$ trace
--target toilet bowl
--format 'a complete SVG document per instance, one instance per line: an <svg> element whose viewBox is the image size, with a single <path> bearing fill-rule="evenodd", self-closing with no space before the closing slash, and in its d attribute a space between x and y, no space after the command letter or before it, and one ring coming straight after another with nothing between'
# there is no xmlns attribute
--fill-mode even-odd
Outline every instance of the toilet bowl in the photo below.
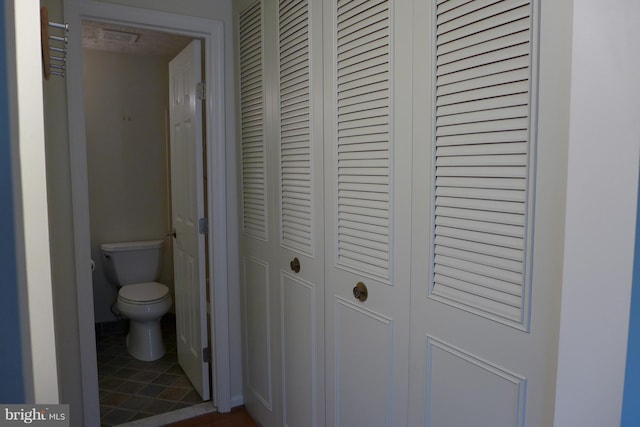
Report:
<svg viewBox="0 0 640 427"><path fill-rule="evenodd" d="M138 242L106 243L101 245L105 270L110 281L120 287L116 306L122 316L129 319L129 332L127 336L127 349L130 355L139 360L146 361L152 361L160 358L166 353L162 335L160 321L163 315L167 313L171 307L172 302L168 286L154 281L159 277L163 240Z"/></svg>
<svg viewBox="0 0 640 427"><path fill-rule="evenodd" d="M172 303L168 287L155 281L128 285L121 288L118 295L117 308L124 317L130 319L129 332L127 336L127 348L130 355L139 360L146 361L152 361L160 358L166 353L160 323L161 317L169 311Z"/></svg>

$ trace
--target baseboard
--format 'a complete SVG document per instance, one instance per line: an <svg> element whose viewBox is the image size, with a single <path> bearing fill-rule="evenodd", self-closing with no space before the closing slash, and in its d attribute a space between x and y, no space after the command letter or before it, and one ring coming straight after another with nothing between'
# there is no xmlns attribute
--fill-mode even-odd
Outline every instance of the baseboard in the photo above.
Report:
<svg viewBox="0 0 640 427"><path fill-rule="evenodd" d="M242 393L238 395L232 396L230 400L230 404L231 408L233 408L244 405L244 401Z"/></svg>

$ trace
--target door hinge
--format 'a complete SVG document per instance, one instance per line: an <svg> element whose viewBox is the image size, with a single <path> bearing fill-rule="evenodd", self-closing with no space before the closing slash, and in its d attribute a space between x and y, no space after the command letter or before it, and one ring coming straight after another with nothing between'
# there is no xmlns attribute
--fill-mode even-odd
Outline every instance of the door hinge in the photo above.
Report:
<svg viewBox="0 0 640 427"><path fill-rule="evenodd" d="M196 84L196 95L197 99L201 100L205 100L206 98L206 86L205 82L201 82Z"/></svg>
<svg viewBox="0 0 640 427"><path fill-rule="evenodd" d="M204 217L206 218L200 218L199 221L199 233L203 235L206 235L208 232L208 218Z"/></svg>
<svg viewBox="0 0 640 427"><path fill-rule="evenodd" d="M205 347L202 352L203 358L203 362L208 363L210 363L211 359L211 354L210 347Z"/></svg>

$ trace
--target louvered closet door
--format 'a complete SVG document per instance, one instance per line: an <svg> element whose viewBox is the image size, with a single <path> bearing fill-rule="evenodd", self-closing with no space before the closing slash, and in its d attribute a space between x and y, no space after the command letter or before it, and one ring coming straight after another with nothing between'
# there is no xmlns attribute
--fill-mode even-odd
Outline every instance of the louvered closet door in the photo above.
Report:
<svg viewBox="0 0 640 427"><path fill-rule="evenodd" d="M324 426L324 253L323 188L322 23L322 3L303 0L280 0L259 2L237 2L240 82L241 164L243 223L241 248L245 359L245 404L254 418L264 426Z"/></svg>
<svg viewBox="0 0 640 427"><path fill-rule="evenodd" d="M326 295L325 306L327 426L406 426L406 411L408 374L408 339L410 211L409 188L410 141L411 81L410 77L411 15L406 2L387 0L325 0L324 40L325 88L325 193ZM354 297L353 289L360 281L367 287L368 295L364 302Z"/></svg>
<svg viewBox="0 0 640 427"><path fill-rule="evenodd" d="M277 0L277 33L276 37L277 63L276 125L274 178L277 203L275 228L278 234L276 251L278 272L277 287L281 309L276 319L280 328L281 344L280 358L282 389L282 425L290 427L324 427L324 270L323 177L322 45L322 3L308 0Z"/></svg>
<svg viewBox="0 0 640 427"><path fill-rule="evenodd" d="M563 136L557 126L562 120L563 93L554 88L563 72L562 62L548 60L556 69L539 69L537 64L558 54L550 43L544 51L538 43L541 34L563 34L539 16L540 6L532 0L498 0L476 1L438 0L416 4L415 19L414 87L413 234L411 320L411 356L414 369L410 379L410 424L434 427L457 426L552 426L554 392L559 290L562 252L555 239L562 235L563 206L556 201L563 199ZM544 11L549 18L560 9L548 2Z"/></svg>
<svg viewBox="0 0 640 427"><path fill-rule="evenodd" d="M269 88L273 86L275 64L274 59L274 24L268 24L267 17L276 17L272 2L258 1L234 2L237 37L238 102L240 127L239 132L240 186L239 190L240 206L240 253L243 354L244 403L254 418L264 426L275 426L280 424L281 414L279 356L279 326L278 260L276 256L278 233L274 225L275 197L274 190L277 179L271 169L274 162L272 150L274 113L269 104Z"/></svg>

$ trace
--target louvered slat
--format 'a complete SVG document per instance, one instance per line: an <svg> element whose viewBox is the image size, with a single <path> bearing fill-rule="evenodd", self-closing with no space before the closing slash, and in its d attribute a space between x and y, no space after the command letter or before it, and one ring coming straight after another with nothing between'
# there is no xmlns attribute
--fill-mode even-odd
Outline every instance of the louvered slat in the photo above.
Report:
<svg viewBox="0 0 640 427"><path fill-rule="evenodd" d="M241 147L242 153L242 206L243 210L242 223L244 233L262 239L267 240L266 199L266 181L264 127L264 98L262 68L262 9L261 2L257 2L240 13L239 18L240 70Z"/></svg>
<svg viewBox="0 0 640 427"><path fill-rule="evenodd" d="M279 5L279 51L280 83L280 165L281 181L280 185L281 201L280 212L281 244L312 255L313 243L313 185L311 173L312 156L311 145L311 123L309 25L308 0L280 0Z"/></svg>
<svg viewBox="0 0 640 427"><path fill-rule="evenodd" d="M472 1L446 0L438 3L436 14L435 124L434 255L432 294L482 315L518 323L524 322L524 311L527 234L530 141L529 136L531 98L530 90L532 29L530 24L532 7L529 0L482 0Z"/></svg>
<svg viewBox="0 0 640 427"><path fill-rule="evenodd" d="M338 0L337 5L336 39L337 43L336 59L337 119L337 261L339 265L376 276L386 281L390 278L391 243L390 222L390 80L390 49L389 0Z"/></svg>

